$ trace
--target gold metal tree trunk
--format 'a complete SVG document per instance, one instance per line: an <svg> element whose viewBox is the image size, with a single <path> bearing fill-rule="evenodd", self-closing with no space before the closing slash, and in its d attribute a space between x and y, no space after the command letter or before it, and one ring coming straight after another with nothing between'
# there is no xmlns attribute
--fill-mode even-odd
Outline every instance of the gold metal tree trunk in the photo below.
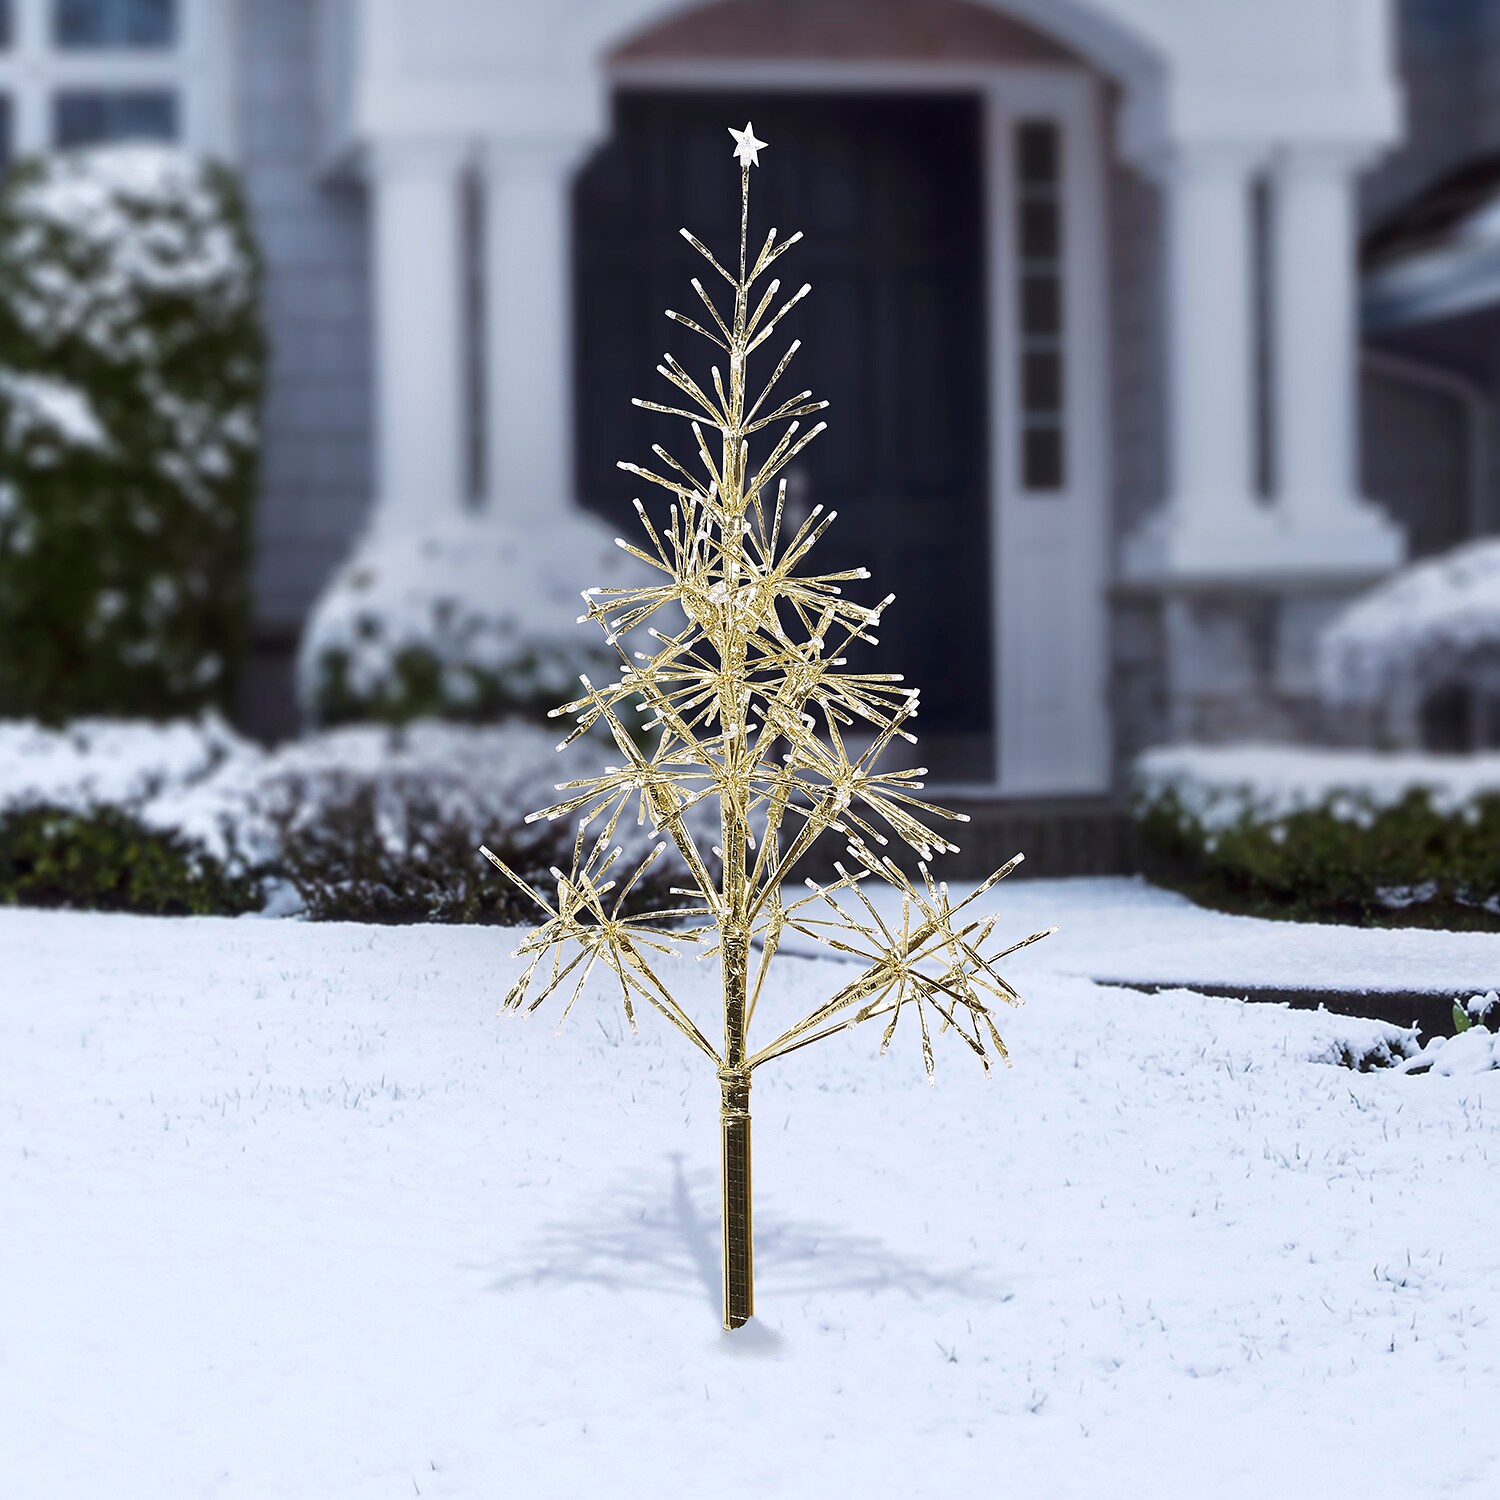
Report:
<svg viewBox="0 0 1500 1500"><path fill-rule="evenodd" d="M721 1087L721 1163L724 1327L731 1330L743 1326L753 1314L753 1257L750 1092L750 1072L746 1064L746 1013L748 978L749 936L747 928L738 925L725 931L722 953L725 1027L725 1061L717 1072Z"/></svg>
<svg viewBox="0 0 1500 1500"><path fill-rule="evenodd" d="M748 1071L732 1077L727 1069L721 1072L721 1165L723 1236L723 1315L725 1329L741 1328L753 1314L753 1261L750 1091Z"/></svg>

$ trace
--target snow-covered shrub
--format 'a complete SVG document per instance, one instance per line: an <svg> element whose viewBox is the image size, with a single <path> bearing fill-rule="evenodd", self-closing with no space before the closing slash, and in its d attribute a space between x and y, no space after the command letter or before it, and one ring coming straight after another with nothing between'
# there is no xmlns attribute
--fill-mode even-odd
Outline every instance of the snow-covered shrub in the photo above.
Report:
<svg viewBox="0 0 1500 1500"><path fill-rule="evenodd" d="M84 712L160 716L227 702L248 625L248 571L265 348L259 313L260 270L240 192L230 171L166 147L129 146L47 156L13 166L0 189L0 713L61 720Z"/></svg>
<svg viewBox="0 0 1500 1500"><path fill-rule="evenodd" d="M160 723L103 719L80 719L58 730L33 721L0 721L0 809L44 802L78 811L102 805L138 810L148 803L170 804L230 765L255 765L264 759L265 751L236 733L218 714L209 713L198 719Z"/></svg>
<svg viewBox="0 0 1500 1500"><path fill-rule="evenodd" d="M402 723L423 717L488 724L514 714L536 719L573 695L580 671L617 672L619 661L576 628L584 586L614 586L635 575L630 560L592 517L574 513L535 521L457 516L417 532L377 528L336 573L308 620L299 655L299 699L307 723L325 727L354 722Z"/></svg>
<svg viewBox="0 0 1500 1500"><path fill-rule="evenodd" d="M1390 701L1411 701L1446 687L1462 685L1500 692L1500 537L1474 541L1403 570L1351 604L1326 627L1319 640L1318 668L1321 697L1331 706L1374 710Z"/></svg>
<svg viewBox="0 0 1500 1500"><path fill-rule="evenodd" d="M231 765L255 764L264 754L211 714L202 720L160 724L87 719L55 731L33 722L0 722L0 903L160 914L234 913L261 905L260 885L238 861L196 839L144 818L145 805L168 806Z"/></svg>
<svg viewBox="0 0 1500 1500"><path fill-rule="evenodd" d="M1434 1037L1415 1055L1398 1064L1398 1071L1410 1074L1430 1074L1438 1076L1467 1076L1500 1070L1500 1035L1485 1028L1474 1026L1449 1037Z"/></svg>
<svg viewBox="0 0 1500 1500"><path fill-rule="evenodd" d="M1134 812L1153 876L1212 906L1272 916L1367 923L1496 928L1500 917L1500 755L1454 758L1250 745L1224 748L1167 747L1147 752L1135 763Z"/></svg>
<svg viewBox="0 0 1500 1500"><path fill-rule="evenodd" d="M557 732L520 722L480 727L425 721L403 727L353 726L316 735L268 754L211 716L201 721L161 724L85 720L58 731L32 723L0 724L0 901L148 912L231 913L260 907L324 918L377 921L529 921L536 915L477 852L483 840L523 876L544 887L552 865L570 865L576 826L571 820L525 822L527 811L556 801L558 777L597 774L612 758L603 745L589 740L572 747L566 767L556 753ZM668 904L665 886L684 872L671 857L632 894L630 910ZM627 820L613 839L637 863L657 841L649 829Z"/></svg>
<svg viewBox="0 0 1500 1500"><path fill-rule="evenodd" d="M259 909L264 900L259 879L208 852L199 842L173 832L147 826L137 814L122 807L103 804L80 810L52 803L12 806L0 811L0 904L123 912L148 915L230 915Z"/></svg>
<svg viewBox="0 0 1500 1500"><path fill-rule="evenodd" d="M1421 1048L1418 1028L1398 1026L1375 1019L1343 1016L1320 1008L1316 1013L1316 1029L1303 1045L1301 1055L1306 1061L1345 1067L1352 1071L1367 1072L1389 1068L1417 1054Z"/></svg>
<svg viewBox="0 0 1500 1500"><path fill-rule="evenodd" d="M599 773L611 756L592 741L574 746L565 768L556 753L556 734L520 721L483 728L426 721L399 728L354 725L296 742L259 761L232 762L185 794L160 798L146 808L146 820L187 834L219 856L245 862L282 889L281 909L303 909L313 918L378 921L532 921L536 915L477 853L481 839L526 877L546 886L551 866L571 864L575 825L569 820L524 822L528 810L555 802L558 777ZM656 839L631 821L616 829L616 841L638 862ZM678 867L663 860L660 877L632 893L635 905L665 905L665 886Z"/></svg>

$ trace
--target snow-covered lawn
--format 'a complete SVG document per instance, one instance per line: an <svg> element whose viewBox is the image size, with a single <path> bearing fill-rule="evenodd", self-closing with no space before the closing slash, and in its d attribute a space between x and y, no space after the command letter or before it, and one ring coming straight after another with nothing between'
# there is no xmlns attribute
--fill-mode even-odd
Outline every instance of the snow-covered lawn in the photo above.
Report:
<svg viewBox="0 0 1500 1500"><path fill-rule="evenodd" d="M0 912L0 1224L0 1494L11 1500L353 1497L1008 1496L1115 1500L1488 1497L1500 1492L1500 1072L1470 1078L1352 1072L1311 1059L1363 1023L1186 994L1142 995L1069 976L1067 882L1004 891L1007 926L1024 933L1038 914L1065 923L1023 968L1028 1004L1004 1026L1015 1068L986 1083L961 1047L941 1048L935 1091L905 1047L877 1059L878 1028L831 1040L755 1075L758 1322L734 1337L718 1329L717 1086L708 1067L660 1025L631 1040L607 999L577 1009L560 1037L546 1018L495 1018L513 966L506 932ZM847 972L789 957L773 1004L789 1017Z"/></svg>
<svg viewBox="0 0 1500 1500"><path fill-rule="evenodd" d="M1012 877L999 890L995 908L1004 913L1005 930L1020 935L1060 923L1060 932L1005 962L1002 969L1022 988L1035 985L1032 975L1052 972L1129 983L1180 983L1193 986L1328 990L1344 993L1375 991L1461 995L1500 987L1500 934L1409 929L1358 929L1335 924L1275 921L1211 911L1140 878L1116 877L1034 880ZM795 936L788 939L783 951L811 951L812 945ZM893 915L899 907L887 890L885 905ZM955 900L973 886L955 884Z"/></svg>

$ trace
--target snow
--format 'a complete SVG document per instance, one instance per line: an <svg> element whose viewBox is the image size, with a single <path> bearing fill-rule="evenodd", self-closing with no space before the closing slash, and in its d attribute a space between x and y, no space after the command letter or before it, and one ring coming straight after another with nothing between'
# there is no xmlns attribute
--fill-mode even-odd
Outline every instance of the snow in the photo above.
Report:
<svg viewBox="0 0 1500 1500"><path fill-rule="evenodd" d="M755 1075L758 1306L748 1337L718 1326L717 1085L708 1067L660 1025L631 1040L607 995L554 1036L546 1017L496 1019L514 934L479 929L378 929L248 920L165 920L0 911L7 982L0 994L0 1285L0 1490L11 1500L106 1494L118 1500L527 1496L1017 1496L1437 1500L1499 1490L1500 1196L1493 1191L1500 1075L1357 1073L1306 1059L1355 1022L1174 992L1146 997L1033 966L1006 1032L1015 1067L986 1083L959 1046L942 1049L935 1091L911 1051L878 1059L878 1028L821 1043ZM788 958L772 1002L781 1018L825 995L844 970ZM1031 953L1061 961L1086 923L1050 881L1032 890L1065 928ZM1029 927L1020 884L998 902L1008 931ZM703 997L712 976L686 959L673 977Z"/></svg>
<svg viewBox="0 0 1500 1500"><path fill-rule="evenodd" d="M1169 745L1146 751L1135 760L1134 777L1138 794L1150 803L1173 791L1184 809L1209 831L1226 827L1248 815L1261 822L1272 822L1299 811L1320 807L1351 821L1367 821L1373 810L1394 805L1415 789L1425 790L1438 812L1454 812L1481 796L1500 795L1500 753L1457 756L1252 743L1223 746Z"/></svg>
<svg viewBox="0 0 1500 1500"><path fill-rule="evenodd" d="M273 858L277 852L276 813L294 807L298 824L314 819L357 786L374 787L383 828L394 850L404 838L404 805L415 791L432 800L445 821L464 821L475 830L476 861L479 840L501 828L515 840L563 838L571 845L572 833L523 822L526 813L556 803L561 782L602 772L611 757L601 743L585 739L557 754L558 732L515 720L498 726L471 726L421 720L399 729L370 725L327 731L282 746L272 753L229 760L214 774L187 786L170 788L147 804L142 815L152 825L186 833L223 858L235 850L255 861ZM656 843L649 830L624 818L617 829L617 843L638 861Z"/></svg>
<svg viewBox="0 0 1500 1500"><path fill-rule="evenodd" d="M156 466L192 503L208 509L216 503L215 483L233 467L233 450L252 451L259 441L259 414L249 403L225 409L222 393L197 394L173 388L172 359L182 338L198 338L199 328L184 329L181 318L162 320L160 296L195 298L198 322L213 327L233 326L256 293L256 267L206 162L192 154L167 146L128 144L54 153L35 160L34 172L8 189L14 227L7 238L0 289L8 313L44 353L78 339L123 371L146 394L167 435L157 444ZM83 393L36 371L0 370L0 395L12 400L9 440L34 432L66 446L97 450L108 445L110 435ZM44 450L32 458L58 460Z"/></svg>
<svg viewBox="0 0 1500 1500"><path fill-rule="evenodd" d="M7 291L28 330L44 339L80 332L97 348L109 353L111 334L140 333L136 298L140 289L220 295L237 302L249 294L252 270L198 157L171 147L128 143L53 154L41 159L39 176L13 189L12 211L18 222L10 258L27 272L24 283ZM89 252L76 264L49 254L49 235L60 233Z"/></svg>
<svg viewBox="0 0 1500 1500"><path fill-rule="evenodd" d="M1430 1040L1421 1052L1398 1065L1403 1072L1431 1072L1440 1076L1465 1077L1500 1070L1500 1035L1478 1026L1448 1038L1436 1037Z"/></svg>
<svg viewBox="0 0 1500 1500"><path fill-rule="evenodd" d="M1201 985L1275 989L1322 989L1340 993L1375 992L1473 994L1495 988L1500 976L1500 934L1416 929L1353 928L1334 924L1277 921L1210 911L1138 877L1090 877L1060 880L1030 880L1012 876L999 888L1007 925L1024 934L1059 923L1059 933L1005 961L1004 972L1024 988L1033 974L1058 973L1124 983ZM871 890L876 902L894 912L893 892ZM954 898L963 897L973 886L954 883ZM784 946L797 951L797 939L788 937Z"/></svg>
<svg viewBox="0 0 1500 1500"><path fill-rule="evenodd" d="M63 729L52 729L29 720L0 720L0 809L42 801L78 810L101 804L135 808L154 800L166 805L233 765L238 775L262 762L265 753L235 732L220 716L211 714L201 719L158 723L130 720L80 719Z"/></svg>
<svg viewBox="0 0 1500 1500"><path fill-rule="evenodd" d="M308 721L317 722L326 664L334 655L346 659L349 688L362 699L375 699L396 689L400 656L414 650L430 654L442 668L444 692L458 709L479 695L473 672L504 680L512 699L564 700L572 696L578 670L600 649L600 636L579 627L582 585L619 586L639 571L612 543L608 531L584 513L562 512L521 525L498 526L484 517L458 516L412 531L390 523L367 536L333 578L309 617L298 658L299 696Z"/></svg>
<svg viewBox="0 0 1500 1500"><path fill-rule="evenodd" d="M468 726L421 720L403 727L355 726L313 735L269 752L242 737L216 714L194 721L79 720L61 730L22 720L0 721L0 809L44 802L79 810L106 804L137 812L149 826L183 833L230 862L272 860L277 853L276 815L290 804L298 809L298 822L314 818L357 786L373 787L392 843L401 838L402 805L415 790L434 801L443 818L465 820L475 828L476 859L479 839L501 826L514 838L542 840L554 831L522 822L526 813L555 803L560 782L601 772L612 756L600 742L586 739L557 754L558 731L515 721L493 726ZM638 860L656 843L649 831L623 819L616 840Z"/></svg>
<svg viewBox="0 0 1500 1500"><path fill-rule="evenodd" d="M86 394L77 388L49 376L0 369L0 396L8 405L8 419L5 432L6 446L15 447L37 437L75 448L103 451L109 447L108 439Z"/></svg>
<svg viewBox="0 0 1500 1500"><path fill-rule="evenodd" d="M1318 668L1321 693L1330 704L1374 708L1391 696L1431 690L1451 682L1493 683L1500 680L1500 538L1479 539L1402 571L1350 605L1324 631L1319 644Z"/></svg>

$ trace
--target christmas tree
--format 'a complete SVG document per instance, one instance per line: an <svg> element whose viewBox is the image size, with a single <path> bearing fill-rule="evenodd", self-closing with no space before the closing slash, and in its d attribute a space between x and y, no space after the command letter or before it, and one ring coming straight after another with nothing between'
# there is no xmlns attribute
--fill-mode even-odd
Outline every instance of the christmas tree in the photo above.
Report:
<svg viewBox="0 0 1500 1500"><path fill-rule="evenodd" d="M686 420L693 436L698 471L655 446L658 468L620 466L672 496L668 520L658 528L637 499L643 543L618 542L651 572L643 587L584 590L587 612L621 660L618 676L554 711L577 721L560 747L603 725L622 757L606 774L560 785L564 800L530 818L577 818L572 869L554 869L555 895L533 891L487 849L483 851L545 914L517 952L529 960L504 1005L531 1011L561 993L565 1017L598 966L612 975L632 1030L639 1005L654 1009L714 1063L721 1088L724 1327L741 1327L753 1313L750 1085L755 1068L864 1021L884 1020L883 1054L902 1020L918 1032L928 1080L934 1078L933 1035L952 1031L988 1068L1006 1054L991 1007L1020 1002L993 964L1046 933L986 955L996 921L974 905L1022 859L1018 855L957 903L928 863L957 847L923 820L965 820L921 799L923 768L877 771L880 756L897 737L912 742L920 694L897 674L850 671L846 653L858 643L877 644L875 630L893 595L868 608L845 596L843 586L869 578L865 569L819 574L800 571L836 515L817 506L800 526L788 526L783 470L827 425L800 423L827 405L807 391L772 398L799 346L794 339L753 397L746 363L810 289L806 284L778 304L779 280L756 285L801 233L778 242L773 228L752 261L748 253L749 173L764 146L748 125L731 133L742 172L737 274L685 229L681 232L733 297L727 314L696 277L690 284L706 310L707 325L672 310L666 315L715 346L727 362L701 384L670 354L658 368L683 404L635 403ZM748 1035L778 949L790 931L854 960L853 977L812 1012L753 1049ZM686 944L720 960L723 1044L716 1047L656 971ZM625 899L671 846L690 875L682 906L625 916ZM793 900L784 891L793 870L824 833L843 838L848 859ZM615 831L632 814L663 839L637 867L621 869ZM918 856L915 879L885 853L891 833ZM752 466L751 438L776 427L769 452ZM703 850L705 814L716 812L719 843ZM864 887L873 882L894 888L879 904ZM643 635L656 652L632 649Z"/></svg>

